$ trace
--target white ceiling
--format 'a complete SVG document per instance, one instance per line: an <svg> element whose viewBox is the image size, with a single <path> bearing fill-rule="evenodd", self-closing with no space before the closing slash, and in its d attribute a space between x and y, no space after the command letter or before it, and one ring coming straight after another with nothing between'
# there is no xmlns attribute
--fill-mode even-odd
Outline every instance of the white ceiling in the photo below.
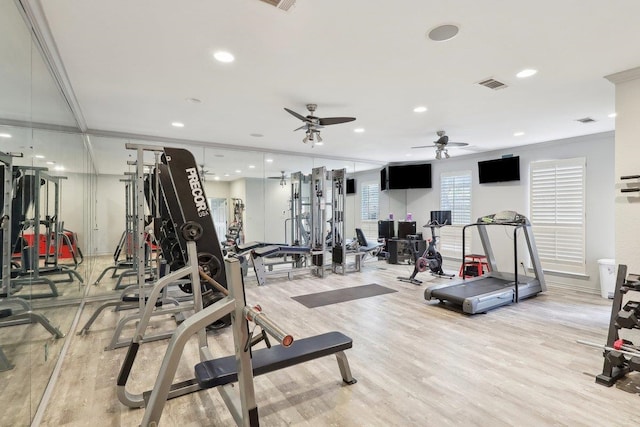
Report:
<svg viewBox="0 0 640 427"><path fill-rule="evenodd" d="M74 91L89 128L164 137L383 162L434 159L433 149L411 150L412 146L430 144L438 129L445 129L452 140L470 143L469 149L451 149L452 156L497 149L611 130L616 120L606 117L614 111L614 86L602 77L640 65L640 2L627 0L540 0L533 2L497 0L459 0L453 3L433 0L409 0L390 2L363 0L299 0L288 13L257 0L175 2L170 0L108 1L55 0L41 2ZM306 116L305 103L318 103L318 117L355 116L357 121L323 129L324 146L312 148L302 143L303 131L293 132L301 123L283 110L285 106ZM436 44L425 36L432 27L451 22L461 27L457 38ZM228 50L236 56L236 62L223 65L212 58L213 51ZM510 86L495 92L476 83L490 76ZM514 74L525 68L538 69L536 76L518 80ZM429 108L421 115L412 111L419 104ZM584 125L575 119L591 117L597 121ZM173 120L186 123L182 130L171 127ZM185 101L191 97L203 100L200 105ZM358 126L366 129L361 135L352 131ZM514 132L525 132L525 136L513 137Z"/></svg>

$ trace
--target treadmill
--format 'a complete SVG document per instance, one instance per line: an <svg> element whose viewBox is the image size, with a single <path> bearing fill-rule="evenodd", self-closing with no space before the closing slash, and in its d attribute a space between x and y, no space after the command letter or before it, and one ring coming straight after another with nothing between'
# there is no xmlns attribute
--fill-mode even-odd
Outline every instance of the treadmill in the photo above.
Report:
<svg viewBox="0 0 640 427"><path fill-rule="evenodd" d="M486 258L491 270L488 274L470 279L466 279L463 271L463 279L457 282L435 285L426 289L424 295L426 300L438 299L442 302L447 302L461 307L463 312L468 314L483 313L495 308L513 303L536 295L547 290L543 273L529 220L525 216L509 211L479 218L476 223L469 224L463 227L462 256L465 260L465 233L467 228L477 227ZM513 273L497 271L495 257L492 250L487 231L487 226L497 226L513 228L513 238L514 268ZM518 275L517 234L521 228L526 240L528 250L532 261L534 276Z"/></svg>

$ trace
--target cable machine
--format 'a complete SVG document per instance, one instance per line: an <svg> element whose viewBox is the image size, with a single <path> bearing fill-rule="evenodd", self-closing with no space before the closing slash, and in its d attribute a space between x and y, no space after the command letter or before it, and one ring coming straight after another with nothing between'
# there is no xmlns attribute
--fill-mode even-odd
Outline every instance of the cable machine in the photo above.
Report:
<svg viewBox="0 0 640 427"><path fill-rule="evenodd" d="M305 175L301 172L296 172L291 174L290 182L291 184L291 197L290 201L291 205L290 227L291 231L291 241L286 242L293 246L310 246L310 236L311 232L309 224L310 220L310 182L311 180L309 175Z"/></svg>
<svg viewBox="0 0 640 427"><path fill-rule="evenodd" d="M0 217L0 233L2 237L2 257L0 267L2 296L0 300L0 327L19 325L33 323L39 323L57 339L65 336L58 328L54 327L44 315L33 312L29 303L21 298L12 297L13 287L11 276L11 260L13 251L12 244L12 229L16 220L12 207L12 202L14 198L14 176L13 157L22 157L22 155L17 155L0 152L0 167L3 184L2 203L2 213ZM14 367L10 362L0 347L0 372L9 370Z"/></svg>
<svg viewBox="0 0 640 427"><path fill-rule="evenodd" d="M326 200L327 194L331 195L330 189L327 189L327 172L325 167L312 168L311 183L312 187L311 208L311 242L310 246L312 262L313 266L317 267L315 273L320 277L324 277L324 257L326 250L327 230L325 224L327 223L326 214L326 209L327 205Z"/></svg>

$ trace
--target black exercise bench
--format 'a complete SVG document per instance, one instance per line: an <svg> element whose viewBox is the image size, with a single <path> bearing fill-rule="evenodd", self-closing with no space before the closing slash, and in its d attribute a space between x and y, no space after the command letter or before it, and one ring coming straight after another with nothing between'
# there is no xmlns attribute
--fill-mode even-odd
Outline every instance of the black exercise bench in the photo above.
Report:
<svg viewBox="0 0 640 427"><path fill-rule="evenodd" d="M252 353L253 376L257 376L333 354L336 356L341 373L344 382L350 385L356 383L356 379L352 378L347 358L343 351L352 348L352 339L339 332L335 331L295 341L289 348L278 345L257 350ZM212 388L236 382L238 378L235 355L225 357L199 363L195 367L195 377L201 388Z"/></svg>

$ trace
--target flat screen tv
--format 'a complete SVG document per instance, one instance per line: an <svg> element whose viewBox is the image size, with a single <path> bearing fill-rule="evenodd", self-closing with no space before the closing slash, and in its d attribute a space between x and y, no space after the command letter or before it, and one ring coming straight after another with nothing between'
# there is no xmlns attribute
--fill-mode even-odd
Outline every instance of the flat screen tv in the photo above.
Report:
<svg viewBox="0 0 640 427"><path fill-rule="evenodd" d="M479 182L480 184L501 182L516 181L520 181L520 175L519 156L514 156L497 159L478 162Z"/></svg>
<svg viewBox="0 0 640 427"><path fill-rule="evenodd" d="M426 163L424 164L392 165L388 166L388 189L425 189L432 188L431 169L431 164Z"/></svg>
<svg viewBox="0 0 640 427"><path fill-rule="evenodd" d="M387 169L386 167L380 170L380 187L381 191L387 190Z"/></svg>
<svg viewBox="0 0 640 427"><path fill-rule="evenodd" d="M355 179L349 179L349 177L346 181L346 193L347 195L352 194L356 194L356 190Z"/></svg>

